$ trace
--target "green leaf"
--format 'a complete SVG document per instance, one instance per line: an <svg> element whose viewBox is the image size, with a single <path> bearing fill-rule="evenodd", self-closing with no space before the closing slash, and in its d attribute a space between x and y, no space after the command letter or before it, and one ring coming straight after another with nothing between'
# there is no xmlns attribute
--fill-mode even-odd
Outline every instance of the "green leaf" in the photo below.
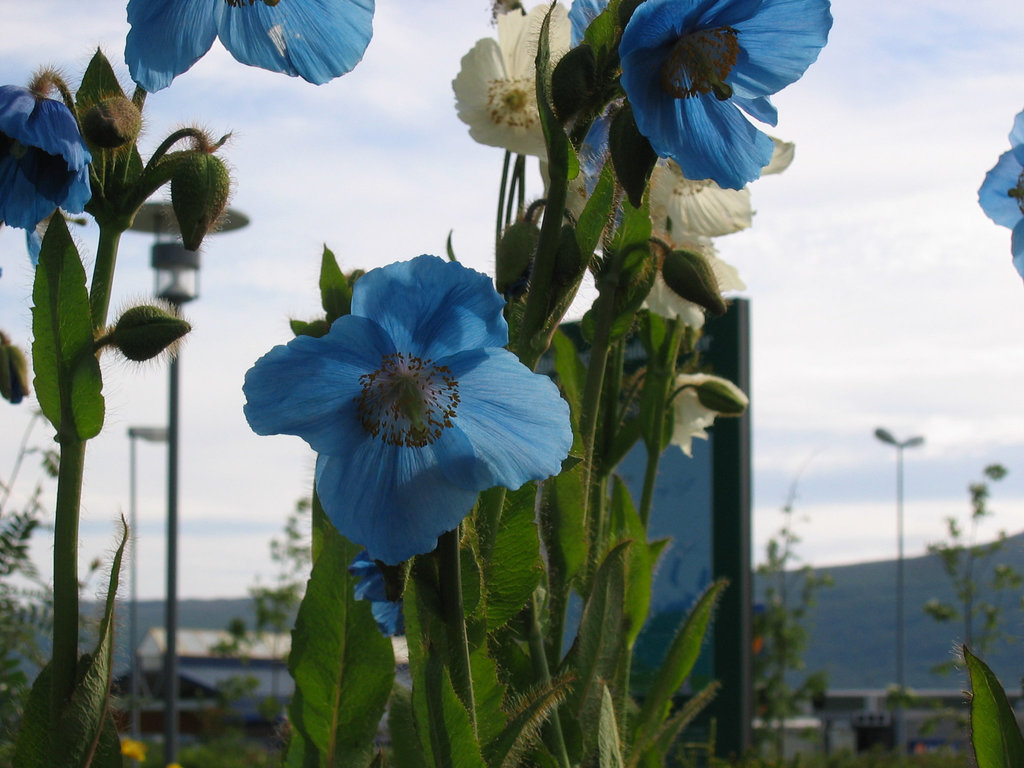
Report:
<svg viewBox="0 0 1024 768"><path fill-rule="evenodd" d="M51 667L48 662L39 673L30 690L26 701L19 732L16 739L12 765L16 765L20 768L47 768L51 763L49 756L52 745L50 738L50 729Z"/></svg>
<svg viewBox="0 0 1024 768"><path fill-rule="evenodd" d="M590 595L584 607L577 638L567 660L576 671L576 683L567 704L583 728L584 754L591 754L596 745L597 732L594 726L598 720L604 682L616 679L618 669L623 660L625 643L624 611L626 563L631 543L627 541L619 544L610 551L597 570Z"/></svg>
<svg viewBox="0 0 1024 768"><path fill-rule="evenodd" d="M296 619L288 668L295 680L296 694L288 710L295 733L287 758L288 766L366 766L373 757L373 742L394 680L394 657L390 640L381 634L373 617L369 601L356 600L353 591L356 580L347 570L360 549L332 529L321 526L319 551Z"/></svg>
<svg viewBox="0 0 1024 768"><path fill-rule="evenodd" d="M114 96L126 96L109 62L101 50L97 49L83 75L80 87L76 93L76 106L81 114L91 106L107 98Z"/></svg>
<svg viewBox="0 0 1024 768"><path fill-rule="evenodd" d="M653 570L662 545L649 545L646 541L646 532L633 503L629 490L620 477L615 476L613 482L612 505L612 528L618 540L627 539L634 541L629 553L627 580L624 607L626 623L626 648L632 647L647 616L650 603Z"/></svg>
<svg viewBox="0 0 1024 768"><path fill-rule="evenodd" d="M388 722L392 745L392 761L397 768L429 768L421 739L416 724L413 707L412 691L400 685L395 685L389 703L389 717Z"/></svg>
<svg viewBox="0 0 1024 768"><path fill-rule="evenodd" d="M658 158L647 139L639 130L636 124L631 106L627 104L614 115L609 131L609 151L619 180L626 192L630 203L636 208L640 208L649 179Z"/></svg>
<svg viewBox="0 0 1024 768"><path fill-rule="evenodd" d="M1013 710L1000 683L989 667L964 646L963 651L971 682L971 704L970 708L971 738L978 768L1018 768L1024 764L1024 742Z"/></svg>
<svg viewBox="0 0 1024 768"><path fill-rule="evenodd" d="M550 63L551 54L549 36L551 14L554 8L553 3L543 22L538 40L536 59L537 104L548 151L547 160L550 178L574 179L579 173L579 162L562 125L556 116L551 104L550 87L551 68Z"/></svg>
<svg viewBox="0 0 1024 768"><path fill-rule="evenodd" d="M352 290L340 268L332 251L325 246L323 250L319 283L322 306L327 316L328 323L333 323L337 318L350 313L351 307Z"/></svg>
<svg viewBox="0 0 1024 768"><path fill-rule="evenodd" d="M688 677L697 659L716 604L727 583L722 579L712 584L699 599L673 640L660 669L656 675L637 719L635 743L639 749L645 747L669 715L673 697Z"/></svg>
<svg viewBox="0 0 1024 768"><path fill-rule="evenodd" d="M610 164L605 164L595 189L589 198L579 218L576 229L576 236L580 252L586 255L592 255L600 241L601 235L608 223L610 210L614 201L615 185L615 179L613 170Z"/></svg>
<svg viewBox="0 0 1024 768"><path fill-rule="evenodd" d="M587 552L587 539L582 516L582 465L577 465L542 484L541 530L547 552L549 573L554 575L560 583L567 584L580 570L584 563Z"/></svg>
<svg viewBox="0 0 1024 768"><path fill-rule="evenodd" d="M114 610L121 564L128 537L128 528L122 519L122 538L113 560L104 613L100 626L95 652L91 655L85 654L79 661L80 678L65 709L60 713L56 733L54 765L68 768L92 765L97 752L103 753L108 759L111 748L109 733L104 733L109 716L110 681L113 662L113 638Z"/></svg>
<svg viewBox="0 0 1024 768"><path fill-rule="evenodd" d="M506 494L502 516L488 557L482 564L486 598L486 620L488 632L499 628L519 612L529 599L540 580L542 571L538 533L534 518L536 487L532 482L517 490Z"/></svg>
<svg viewBox="0 0 1024 768"><path fill-rule="evenodd" d="M514 768L519 765L523 754L539 742L542 727L565 699L571 681L563 676L551 681L546 685L541 685L516 700L510 721L500 734L486 745L485 752L488 766L492 768Z"/></svg>
<svg viewBox="0 0 1024 768"><path fill-rule="evenodd" d="M600 714L598 726L598 762L599 768L624 768L624 764L613 702L607 685L602 685Z"/></svg>
<svg viewBox="0 0 1024 768"><path fill-rule="evenodd" d="M60 435L84 441L97 435L102 427L104 414L100 367L94 352L94 340L85 272L80 257L62 216L54 215L43 240L33 291L33 350L34 386L41 410Z"/></svg>

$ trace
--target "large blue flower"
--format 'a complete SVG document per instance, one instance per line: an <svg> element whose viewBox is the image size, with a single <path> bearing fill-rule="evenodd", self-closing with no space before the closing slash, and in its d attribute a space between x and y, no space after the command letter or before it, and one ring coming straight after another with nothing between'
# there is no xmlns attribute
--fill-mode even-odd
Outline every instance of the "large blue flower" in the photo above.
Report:
<svg viewBox="0 0 1024 768"><path fill-rule="evenodd" d="M623 33L619 51L622 61L622 84L633 108L637 125L659 156L675 159L688 179L712 179L722 187L736 189L757 178L772 158L773 141L752 125L740 110L765 123L776 125L777 114L767 97L798 79L815 59L826 42L832 20L828 0L648 0L638 6Z"/></svg>
<svg viewBox="0 0 1024 768"><path fill-rule="evenodd" d="M979 190L979 203L986 214L996 223L1012 229L1011 246L1014 266L1020 275L1024 278L1024 110L1016 116L1010 136L1011 149L1001 155L996 164L987 174Z"/></svg>
<svg viewBox="0 0 1024 768"><path fill-rule="evenodd" d="M572 442L567 405L549 378L533 373L505 348L509 334L502 313L503 301L486 275L430 255L366 272L355 284L350 315L339 318L323 338L301 336L263 356L245 376L246 417L256 433L301 435L318 454L315 476L317 492L327 514L343 535L366 548L372 558L393 565L435 548L439 534L454 529L472 508L479 491L495 486L515 488L558 472Z"/></svg>
<svg viewBox="0 0 1024 768"><path fill-rule="evenodd" d="M363 549L348 568L350 574L361 577L354 590L354 598L370 601L373 615L382 633L389 636L404 635L405 629L402 600L390 601L387 597L384 577L379 567L369 556L367 551Z"/></svg>
<svg viewBox="0 0 1024 768"><path fill-rule="evenodd" d="M26 88L10 85L0 86L0 220L12 226L33 231L38 223L50 215L59 207L74 213L81 213L91 196L88 167L91 156L79 131L75 118L62 102L43 97Z"/></svg>
<svg viewBox="0 0 1024 768"><path fill-rule="evenodd" d="M125 58L134 81L151 93L164 88L178 75L186 71L211 48L215 38L219 37L225 48L239 61L245 64L300 77L312 83L322 84L351 70L360 60L371 38L374 0L175 0L129 0L127 11L130 28L126 41Z"/></svg>

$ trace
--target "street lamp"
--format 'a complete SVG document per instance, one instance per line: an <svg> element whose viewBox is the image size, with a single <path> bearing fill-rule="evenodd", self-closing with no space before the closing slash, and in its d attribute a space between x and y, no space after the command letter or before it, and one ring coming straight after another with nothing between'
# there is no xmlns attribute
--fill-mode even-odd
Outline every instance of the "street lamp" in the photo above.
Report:
<svg viewBox="0 0 1024 768"><path fill-rule="evenodd" d="M141 734L139 704L139 672L136 652L138 629L137 602L137 564L138 540L137 512L136 449L136 440L140 439L149 442L167 442L167 429L163 427L153 427L140 426L128 428L130 443L130 530L132 538L132 544L130 552L130 589L129 630L131 661L130 676L130 685L131 739L138 741Z"/></svg>
<svg viewBox="0 0 1024 768"><path fill-rule="evenodd" d="M171 357L169 367L169 399L167 437L168 451L167 502L167 577L165 610L164 698L165 702L164 761L168 764L176 763L178 742L178 685L177 632L178 624L177 587L178 503L179 353ZM176 308L198 297L199 251L188 251L180 241L177 220L169 203L146 203L138 211L132 225L133 230L153 233L157 241L152 248L152 265L155 271L155 295L171 303ZM226 232L246 226L250 222L245 215L228 208L222 215L214 232Z"/></svg>
<svg viewBox="0 0 1024 768"><path fill-rule="evenodd" d="M905 751L905 742L903 707L903 696L905 689L905 671L904 666L905 652L904 591L904 535L903 512L903 449L921 446L925 439L921 436L914 436L901 441L896 439L890 431L880 427L874 431L875 437L882 442L894 446L897 453L897 537L898 547L896 589L896 673L899 698L896 703L896 720L895 739L901 756Z"/></svg>

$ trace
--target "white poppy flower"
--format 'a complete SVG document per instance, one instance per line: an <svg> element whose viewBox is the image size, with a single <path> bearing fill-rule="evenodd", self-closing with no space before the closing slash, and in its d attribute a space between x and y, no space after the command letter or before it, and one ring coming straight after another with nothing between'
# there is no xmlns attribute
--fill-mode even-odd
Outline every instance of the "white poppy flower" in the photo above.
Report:
<svg viewBox="0 0 1024 768"><path fill-rule="evenodd" d="M549 8L545 3L524 15L517 10L497 17L497 39L483 38L462 58L460 71L453 83L459 119L468 125L471 137L484 145L500 147L519 154L545 157L546 150L536 98L535 60L541 27ZM551 14L549 38L553 66L570 47L571 28L566 8L557 4Z"/></svg>
<svg viewBox="0 0 1024 768"><path fill-rule="evenodd" d="M692 456L692 438L708 439L706 428L712 426L716 417L723 414L703 404L697 390L703 385L710 385L719 390L727 392L727 397L745 408L749 403L747 396L734 384L726 379L708 374L681 374L676 377L675 384L678 391L673 402L674 412L673 434L670 442L679 446L687 456Z"/></svg>

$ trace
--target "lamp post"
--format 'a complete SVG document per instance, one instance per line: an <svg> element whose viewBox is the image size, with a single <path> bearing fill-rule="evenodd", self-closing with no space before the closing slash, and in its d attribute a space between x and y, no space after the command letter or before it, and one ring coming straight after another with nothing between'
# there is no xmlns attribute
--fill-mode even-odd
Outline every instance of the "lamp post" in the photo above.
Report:
<svg viewBox="0 0 1024 768"><path fill-rule="evenodd" d="M180 353L170 359L169 380L167 441L168 447L167 505L167 575L165 608L164 698L165 702L164 764L176 763L178 742L178 706L179 690L177 648L178 610L177 599L178 521L179 373ZM139 209L131 229L153 233L157 240L152 249L152 265L155 271L155 295L168 301L176 308L198 297L199 251L188 251L178 238L179 230L172 206L167 203L146 203ZM249 221L247 216L228 208L221 217L214 232L225 232L246 226Z"/></svg>
<svg viewBox="0 0 1024 768"><path fill-rule="evenodd" d="M131 715L130 730L132 739L138 741L141 734L139 704L139 672L136 652L138 628L137 603L137 563L138 541L137 513L136 446L136 440L140 439L149 442L167 442L167 428L139 426L127 429L130 442L130 528L132 539L130 555L130 591L129 630L131 661L130 676L130 711Z"/></svg>
<svg viewBox="0 0 1024 768"><path fill-rule="evenodd" d="M894 446L897 453L897 540L898 546L896 588L896 675L899 698L896 703L895 739L899 754L903 755L905 751L905 741L903 707L903 694L905 690L905 670L904 666L905 654L904 587L904 539L903 506L903 451L907 448L917 447L924 443L923 436L914 436L901 441L896 439L891 432L879 426L874 433L875 437L882 442Z"/></svg>

